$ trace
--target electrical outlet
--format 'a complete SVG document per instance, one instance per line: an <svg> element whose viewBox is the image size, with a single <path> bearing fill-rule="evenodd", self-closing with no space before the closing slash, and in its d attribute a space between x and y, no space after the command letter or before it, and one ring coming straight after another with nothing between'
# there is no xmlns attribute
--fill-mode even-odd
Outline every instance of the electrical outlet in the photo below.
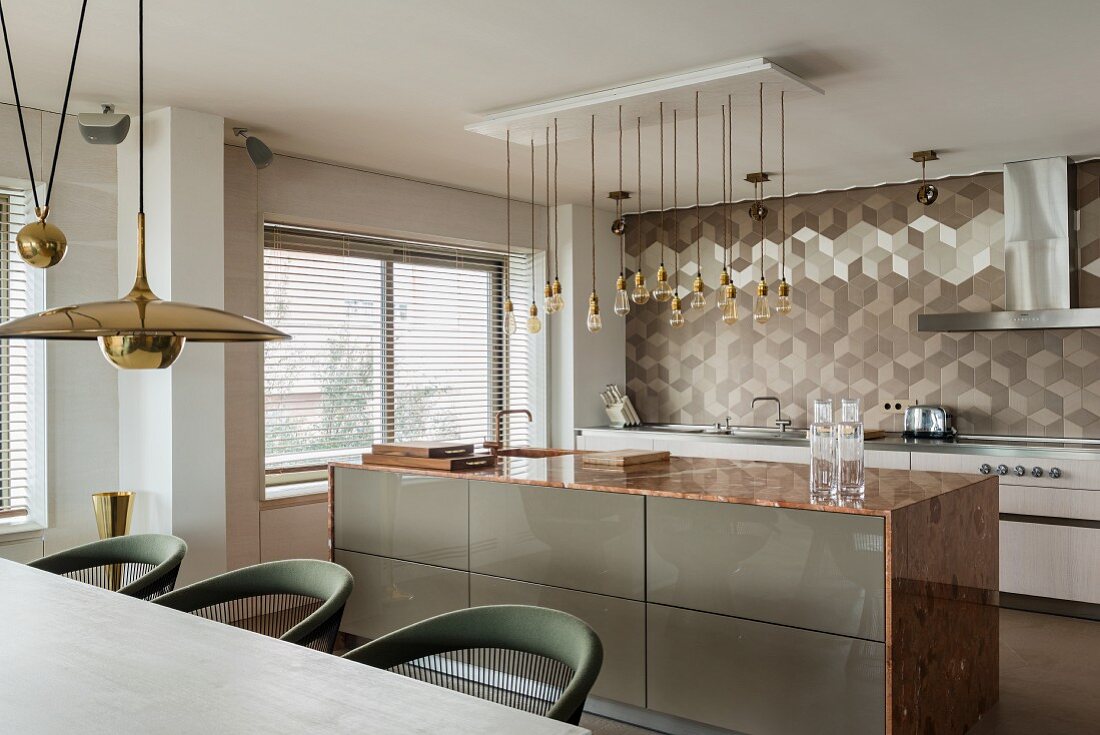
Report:
<svg viewBox="0 0 1100 735"><path fill-rule="evenodd" d="M918 401L914 399L904 398L890 398L883 400L882 405L884 410L889 414L897 414L904 413L906 408L917 405Z"/></svg>

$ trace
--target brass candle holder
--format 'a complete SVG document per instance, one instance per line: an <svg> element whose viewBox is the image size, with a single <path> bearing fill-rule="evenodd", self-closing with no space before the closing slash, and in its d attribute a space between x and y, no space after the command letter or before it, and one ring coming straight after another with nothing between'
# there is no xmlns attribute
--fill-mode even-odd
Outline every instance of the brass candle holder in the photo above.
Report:
<svg viewBox="0 0 1100 735"><path fill-rule="evenodd" d="M97 528L100 539L104 539L127 535L130 529L135 492L130 491L95 492L92 496L92 501L96 519Z"/></svg>

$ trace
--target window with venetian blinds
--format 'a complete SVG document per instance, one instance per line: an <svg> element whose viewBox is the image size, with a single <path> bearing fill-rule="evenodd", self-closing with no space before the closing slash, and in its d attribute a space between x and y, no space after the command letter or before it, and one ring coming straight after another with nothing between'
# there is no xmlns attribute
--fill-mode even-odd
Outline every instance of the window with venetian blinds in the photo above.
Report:
<svg viewBox="0 0 1100 735"><path fill-rule="evenodd" d="M42 343L35 340L2 340L0 344L0 522L44 514L45 508L40 492L43 478L39 478L41 443L41 410L43 406ZM25 220L26 201L22 191L0 190L0 229L3 233L4 255L0 262L0 321L5 321L38 311L41 305L41 279L17 254L14 237Z"/></svg>
<svg viewBox="0 0 1100 735"><path fill-rule="evenodd" d="M532 339L520 334L506 340L501 321L505 267L510 264L512 298L518 305L530 300L532 265L530 255L513 253L509 264L503 253L382 239L267 223L264 252L264 321L291 334L293 341L265 343L265 458L269 476L292 469L317 468L329 462L355 459L375 442L447 439L481 441L493 435L492 414L505 406L530 406ZM530 428L524 421L511 424L509 440L524 441Z"/></svg>

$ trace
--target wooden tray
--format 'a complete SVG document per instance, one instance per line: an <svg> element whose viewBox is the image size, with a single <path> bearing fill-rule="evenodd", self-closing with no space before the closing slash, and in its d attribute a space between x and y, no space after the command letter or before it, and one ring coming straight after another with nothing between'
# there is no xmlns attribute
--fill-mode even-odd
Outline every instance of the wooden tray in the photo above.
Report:
<svg viewBox="0 0 1100 735"><path fill-rule="evenodd" d="M428 441L420 441L418 442L388 443L377 443L372 446L372 455L396 455L412 457L437 458L463 457L474 455L475 445L471 443Z"/></svg>
<svg viewBox="0 0 1100 735"><path fill-rule="evenodd" d="M488 468L494 467L497 462L497 457L490 453L472 455L463 457L437 458L404 456L402 455L365 453L362 458L364 464L448 471Z"/></svg>
<svg viewBox="0 0 1100 735"><path fill-rule="evenodd" d="M865 429L864 436L864 440L874 440L878 439L885 438L887 431L880 429Z"/></svg>
<svg viewBox="0 0 1100 735"><path fill-rule="evenodd" d="M670 460L670 452L666 451L640 450L617 450L615 451L592 452L582 455L582 463L586 465L600 466L623 467L649 463L666 462Z"/></svg>

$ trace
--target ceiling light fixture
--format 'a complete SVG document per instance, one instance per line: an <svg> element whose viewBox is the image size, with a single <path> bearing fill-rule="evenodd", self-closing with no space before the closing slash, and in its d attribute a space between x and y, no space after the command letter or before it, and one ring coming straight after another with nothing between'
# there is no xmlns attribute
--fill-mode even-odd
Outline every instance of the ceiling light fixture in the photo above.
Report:
<svg viewBox="0 0 1100 735"><path fill-rule="evenodd" d="M36 220L22 227L16 237L17 249L21 258L28 264L37 268L48 268L60 263L67 251L67 239L61 229L47 220L70 96L87 4L87 0L83 0L70 65L44 203L40 203L17 83L13 60L3 8L0 3L0 27L2 31L26 161L30 186L34 200Z"/></svg>
<svg viewBox="0 0 1100 735"><path fill-rule="evenodd" d="M516 333L517 327L513 303L510 297L511 240L511 158L510 129L506 134L505 140L506 144L506 257L504 267L504 298L503 307L504 311L503 326L506 335L510 336Z"/></svg>
<svg viewBox="0 0 1100 735"><path fill-rule="evenodd" d="M737 289L732 283L728 268L732 266L732 154L732 95L728 95L727 105L723 107L722 144L723 168L723 199L724 203L723 222L723 270L721 275L718 302L723 323L731 325L738 321Z"/></svg>
<svg viewBox="0 0 1100 735"><path fill-rule="evenodd" d="M911 160L921 163L921 183L917 191L916 198L919 203L928 206L935 202L938 197L938 190L936 186L926 181L926 162L939 160L936 150L925 150L912 153Z"/></svg>
<svg viewBox="0 0 1100 735"><path fill-rule="evenodd" d="M535 193L536 178L535 165L535 147L533 136L530 145L531 183L530 215L531 225L530 255L531 255L530 267L533 271L535 257L536 214ZM534 277L531 277L531 303L529 307L529 316L527 322L527 330L529 334L536 334L541 331L541 322L538 316L538 307L535 301L536 294Z"/></svg>
<svg viewBox="0 0 1100 735"><path fill-rule="evenodd" d="M245 138L245 144L246 152L257 169L262 169L267 167L273 162L273 154L270 148L255 136L248 134L248 128L238 127L233 127L234 136L239 136Z"/></svg>
<svg viewBox="0 0 1100 735"><path fill-rule="evenodd" d="M103 104L101 113L80 113L77 117L77 124L83 139L90 144L109 145L118 145L124 141L128 133L131 121L129 115L116 113L113 104Z"/></svg>
<svg viewBox="0 0 1100 735"><path fill-rule="evenodd" d="M780 134L781 168L780 231L780 281L777 287L777 294L776 313L783 315L789 315L793 308L790 285L786 279L785 255L786 249L786 224L785 205L786 201L785 188L785 102L784 98L785 92L780 91Z"/></svg>
<svg viewBox="0 0 1100 735"><path fill-rule="evenodd" d="M658 106L659 112L659 143L660 149L659 158L660 198L660 261L657 276L657 284L652 293L653 298L659 302L665 302L672 298L673 294L672 288L669 283L664 258L668 234L665 227L665 180L664 157L665 152L664 133L665 126L664 121L664 103L660 102Z"/></svg>
<svg viewBox="0 0 1100 735"><path fill-rule="evenodd" d="M637 117L637 215L635 227L638 234L638 263L634 278L635 285L631 297L635 304L643 305L649 301L650 293L647 287L643 267L644 244L643 240L641 187L642 183L642 158L641 117Z"/></svg>
<svg viewBox="0 0 1100 735"><path fill-rule="evenodd" d="M701 270L702 264L701 250L702 232L702 221L700 203L700 168L699 121L699 93L697 90L694 95L695 167L695 211L697 231L696 236L696 252L697 272L693 282L692 293L689 305L692 310L700 310L706 307L706 298L704 292L704 283Z"/></svg>
<svg viewBox="0 0 1100 735"><path fill-rule="evenodd" d="M679 246L678 176L678 111L674 108L673 113L673 225L672 251L674 258L674 269L673 273L674 283L671 307L670 326L678 329L684 325L685 320L682 309L682 301L679 295L679 266L678 262Z"/></svg>
<svg viewBox="0 0 1100 735"><path fill-rule="evenodd" d="M159 299L148 283L146 264L144 198L144 116L139 118L139 209L137 217L137 260L135 280L130 292L119 300L89 303L55 309L19 318L0 325L0 339L9 338L98 340L106 358L119 369L145 369L166 368L174 362L188 341L225 342L266 341L289 339L289 335L256 320L217 309ZM139 0L139 116L144 108L144 1Z"/></svg>
<svg viewBox="0 0 1100 735"><path fill-rule="evenodd" d="M588 331L593 334L599 332L602 327L602 320L600 315L599 298L597 293L596 254L596 213L595 202L596 180L595 147L595 117L593 113L590 124L591 182L590 202L591 216L591 263L592 289L589 300L589 305L586 326Z"/></svg>
<svg viewBox="0 0 1100 735"><path fill-rule="evenodd" d="M619 243L620 271L616 281L616 293L613 310L617 316L624 316L630 312L630 300L626 291L625 262L625 234L627 230L625 220L623 216L623 201L630 198L630 193L623 190L622 165L623 161L622 156L623 151L622 140L623 135L622 126L622 107L618 107L618 190L609 193L609 197L615 201L616 211L616 218L611 231L617 235Z"/></svg>

